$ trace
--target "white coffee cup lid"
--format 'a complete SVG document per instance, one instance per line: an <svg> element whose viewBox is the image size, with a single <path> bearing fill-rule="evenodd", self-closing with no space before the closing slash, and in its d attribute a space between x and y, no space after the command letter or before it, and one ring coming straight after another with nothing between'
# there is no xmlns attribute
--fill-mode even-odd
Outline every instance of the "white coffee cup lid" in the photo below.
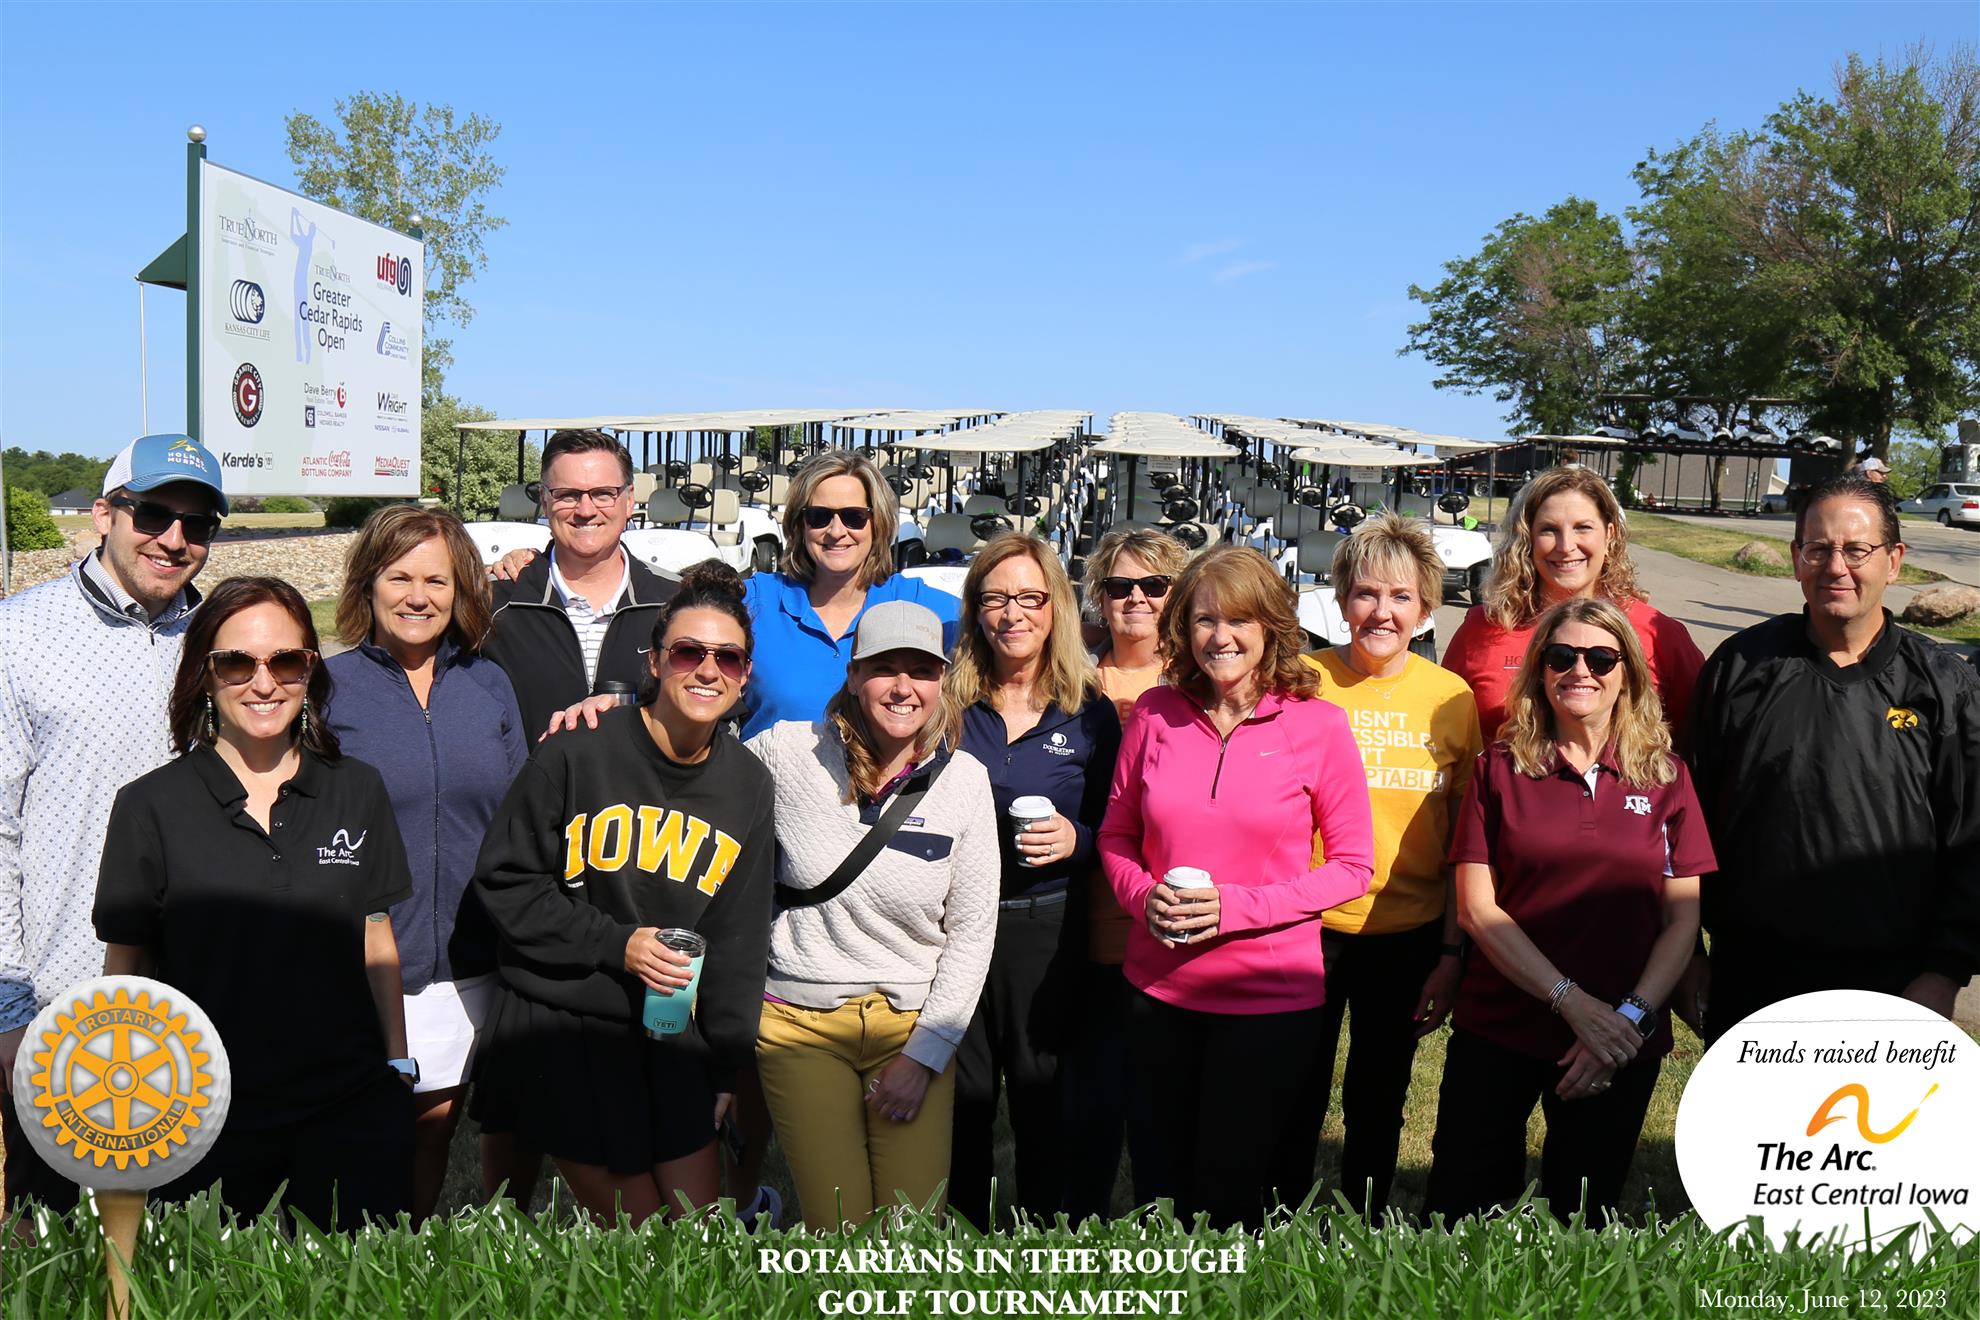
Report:
<svg viewBox="0 0 1980 1320"><path fill-rule="evenodd" d="M1194 890L1214 887L1214 881L1210 873L1204 869L1184 866L1171 868L1164 876L1164 881L1173 890Z"/></svg>
<svg viewBox="0 0 1980 1320"><path fill-rule="evenodd" d="M1057 813L1054 805L1048 797L1033 795L1016 798L1009 807L1009 815L1024 819L1039 819L1048 818Z"/></svg>

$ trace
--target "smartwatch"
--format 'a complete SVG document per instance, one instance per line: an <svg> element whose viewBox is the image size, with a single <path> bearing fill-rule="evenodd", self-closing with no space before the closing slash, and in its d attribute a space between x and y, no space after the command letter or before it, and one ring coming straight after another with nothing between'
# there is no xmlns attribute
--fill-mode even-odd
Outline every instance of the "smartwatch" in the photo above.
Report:
<svg viewBox="0 0 1980 1320"><path fill-rule="evenodd" d="M388 1067L396 1072L415 1085L420 1081L420 1069L417 1059L408 1057L388 1060Z"/></svg>
<svg viewBox="0 0 1980 1320"><path fill-rule="evenodd" d="M1654 1016L1643 1009L1632 997L1617 1005L1615 1011L1632 1025L1641 1037L1646 1039L1654 1033L1656 1025Z"/></svg>

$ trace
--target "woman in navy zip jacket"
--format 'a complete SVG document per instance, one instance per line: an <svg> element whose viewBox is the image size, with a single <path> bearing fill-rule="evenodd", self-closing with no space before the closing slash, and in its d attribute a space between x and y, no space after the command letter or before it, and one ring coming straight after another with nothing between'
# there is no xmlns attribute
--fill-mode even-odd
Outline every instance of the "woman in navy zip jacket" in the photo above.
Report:
<svg viewBox="0 0 1980 1320"><path fill-rule="evenodd" d="M1097 862L1096 835L1105 809L1122 733L1114 703L1099 691L1081 636L1079 602L1059 558L1045 542L1015 532L992 539L975 557L965 581L957 652L944 684L963 715L962 748L988 769L998 815L1002 882L992 963L971 1025L959 1050L949 1205L988 1231L992 1138L1000 1077L1008 1097L1016 1148L1016 1194L1005 1201L1035 1218L1055 1215L1061 1208L1068 1157L1059 1060L1071 1044L1087 953L1086 878ZM1018 837L1009 822L1012 803L1024 795L1048 798L1055 813Z"/></svg>
<svg viewBox="0 0 1980 1320"><path fill-rule="evenodd" d="M475 1038L493 988L494 934L469 885L488 823L528 754L516 697L503 668L476 653L491 619L488 590L478 554L458 519L448 511L401 504L381 509L368 520L351 551L336 619L339 637L354 648L326 661L336 694L328 720L348 754L375 766L384 778L408 855L414 895L389 910L401 955L409 1049L422 1070L416 1089L414 1219L434 1212ZM540 1158L501 1137L483 1139L483 1171L489 1192L505 1181L525 1205Z"/></svg>

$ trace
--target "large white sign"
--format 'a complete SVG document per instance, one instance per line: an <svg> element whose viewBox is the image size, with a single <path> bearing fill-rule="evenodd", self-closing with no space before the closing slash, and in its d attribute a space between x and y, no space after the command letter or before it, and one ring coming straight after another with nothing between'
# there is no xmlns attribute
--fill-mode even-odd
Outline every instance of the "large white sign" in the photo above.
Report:
<svg viewBox="0 0 1980 1320"><path fill-rule="evenodd" d="M298 494L414 496L420 493L420 409L424 245L403 235L205 161L200 169L199 254L202 441L219 457L228 495Z"/></svg>

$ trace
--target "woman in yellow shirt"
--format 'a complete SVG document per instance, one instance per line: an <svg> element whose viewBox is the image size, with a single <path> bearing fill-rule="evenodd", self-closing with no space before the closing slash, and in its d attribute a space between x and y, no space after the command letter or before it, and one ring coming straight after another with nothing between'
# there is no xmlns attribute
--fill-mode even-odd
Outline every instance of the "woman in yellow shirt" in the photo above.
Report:
<svg viewBox="0 0 1980 1320"><path fill-rule="evenodd" d="M1312 1121L1314 1145L1327 1105L1341 1021L1352 1016L1343 1094L1343 1188L1355 1209L1378 1218L1388 1205L1416 1042L1445 1021L1456 995L1462 956L1447 855L1452 826L1483 742L1473 694L1461 678L1408 651L1416 626L1440 604L1443 566L1426 525L1385 513L1366 521L1337 548L1331 568L1334 588L1351 632L1351 643L1305 657L1321 673L1321 697L1345 709L1364 759L1374 824L1374 874L1366 896L1325 912L1322 937L1326 980L1325 1027Z"/></svg>

